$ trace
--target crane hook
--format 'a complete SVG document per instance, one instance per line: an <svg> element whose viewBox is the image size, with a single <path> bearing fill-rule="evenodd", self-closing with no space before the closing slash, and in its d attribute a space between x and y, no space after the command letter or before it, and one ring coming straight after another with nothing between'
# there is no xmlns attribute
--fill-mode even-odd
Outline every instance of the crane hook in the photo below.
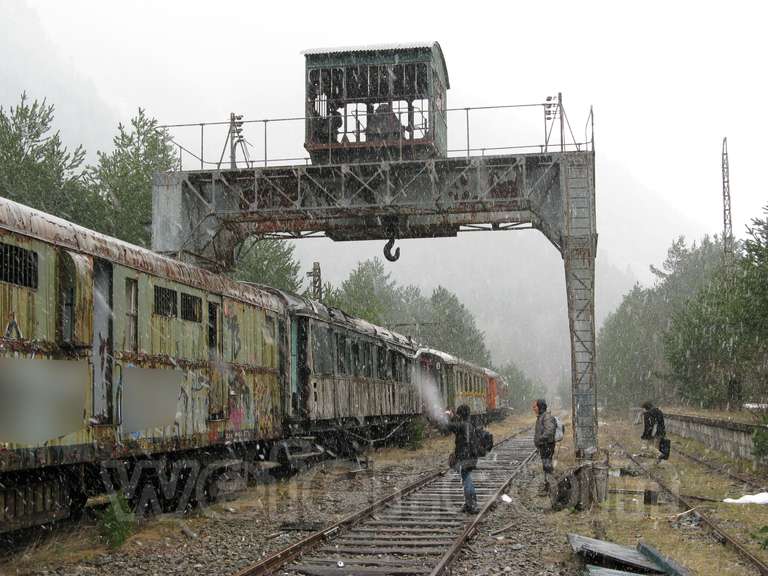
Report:
<svg viewBox="0 0 768 576"><path fill-rule="evenodd" d="M397 247L393 254L391 251L395 243L395 239L394 234L386 243L384 247L384 255L387 260L391 262L394 262L398 260L400 256L400 247Z"/></svg>

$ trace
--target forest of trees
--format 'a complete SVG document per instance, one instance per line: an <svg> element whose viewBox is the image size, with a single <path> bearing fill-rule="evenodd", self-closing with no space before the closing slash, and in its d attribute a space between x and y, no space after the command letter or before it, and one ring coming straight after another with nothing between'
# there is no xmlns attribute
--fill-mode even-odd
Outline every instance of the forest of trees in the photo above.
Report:
<svg viewBox="0 0 768 576"><path fill-rule="evenodd" d="M128 125L118 124L111 153L98 151L96 165L85 165L86 152L81 146L71 151L63 145L59 132L54 130L54 106L46 101L31 100L23 93L18 104L7 109L0 107L0 195L129 242L147 247L151 245L152 178L154 173L172 169L178 161L169 134L158 127L157 121L140 108ZM478 329L473 315L451 291L439 286L426 296L415 286L397 287L378 258L361 262L339 286L324 285L324 302L347 312L413 337L426 344L484 366L492 366L483 332ZM241 247L236 268L231 273L235 279L271 286L297 293L302 289L302 274L291 243L274 240L249 240ZM542 388L529 379L511 362L500 370L520 391L520 400L527 402Z"/></svg>
<svg viewBox="0 0 768 576"><path fill-rule="evenodd" d="M657 280L652 288L636 286L625 296L620 306L607 319L598 336L598 379L601 397L612 407L638 404L644 400L694 405L704 407L738 408L745 402L764 403L768 395L768 206L762 218L753 219L745 241L737 244L733 257L726 258L721 239L705 237L701 242L688 245L682 237L672 244L661 269L650 267Z"/></svg>

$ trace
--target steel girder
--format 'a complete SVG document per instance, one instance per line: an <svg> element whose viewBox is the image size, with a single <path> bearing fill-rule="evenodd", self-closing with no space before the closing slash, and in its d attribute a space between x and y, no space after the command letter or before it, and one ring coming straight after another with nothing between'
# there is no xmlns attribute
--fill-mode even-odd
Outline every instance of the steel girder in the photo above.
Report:
<svg viewBox="0 0 768 576"><path fill-rule="evenodd" d="M152 249L219 271L231 267L237 246L250 236L294 238L325 235L337 241L454 236L465 229L500 230L530 226L541 230L564 257L572 353L573 416L577 453L587 457L597 449L597 421L594 366L594 262L596 245L594 175L594 152L582 151L321 165L298 165L229 170L213 170L160 173L154 179Z"/></svg>

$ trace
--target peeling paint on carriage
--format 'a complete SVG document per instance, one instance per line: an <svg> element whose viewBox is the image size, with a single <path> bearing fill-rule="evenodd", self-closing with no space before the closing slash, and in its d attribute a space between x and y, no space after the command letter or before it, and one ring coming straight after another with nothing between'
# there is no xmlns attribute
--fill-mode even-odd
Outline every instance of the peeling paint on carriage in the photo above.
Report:
<svg viewBox="0 0 768 576"><path fill-rule="evenodd" d="M253 287L158 254L144 248L87 229L62 219L0 197L0 233L15 233L13 238L19 238L18 234L96 257L169 280L226 296L256 306L278 312L284 312L282 300L273 293Z"/></svg>

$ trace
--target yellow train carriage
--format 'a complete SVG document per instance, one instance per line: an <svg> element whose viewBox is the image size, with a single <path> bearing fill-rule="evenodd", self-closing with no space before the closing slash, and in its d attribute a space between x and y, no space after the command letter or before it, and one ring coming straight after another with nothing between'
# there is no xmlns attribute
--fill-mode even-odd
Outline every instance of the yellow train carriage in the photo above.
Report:
<svg viewBox="0 0 768 576"><path fill-rule="evenodd" d="M279 360L286 352L286 311L282 300L269 292L246 286L88 230L5 199L0 201L0 406L0 486L0 532L67 515L75 490L87 491L85 467L105 460L164 453L192 448L221 446L230 441L255 442L282 437L282 384L287 376L286 363Z"/></svg>
<svg viewBox="0 0 768 576"><path fill-rule="evenodd" d="M483 422L495 407L495 395L492 399L490 382L485 369L447 353L429 348L421 348L414 354L420 388L426 391L424 395L425 401L438 404L440 409L448 409L453 411L462 404L469 406L473 418ZM432 413L438 409L434 406L425 406L424 409Z"/></svg>

